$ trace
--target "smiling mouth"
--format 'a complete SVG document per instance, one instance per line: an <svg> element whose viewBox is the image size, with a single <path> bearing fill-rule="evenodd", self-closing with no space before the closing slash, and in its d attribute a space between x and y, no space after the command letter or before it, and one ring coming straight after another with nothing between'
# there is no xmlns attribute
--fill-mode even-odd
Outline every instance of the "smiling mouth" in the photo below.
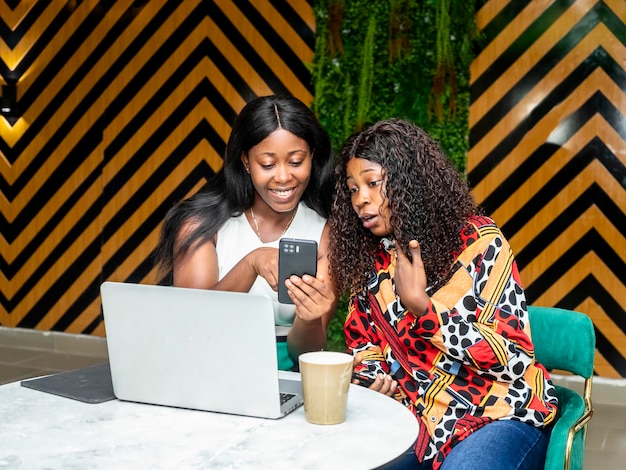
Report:
<svg viewBox="0 0 626 470"><path fill-rule="evenodd" d="M293 188L291 189L286 190L270 189L269 191L278 196L282 198L287 197L293 193L294 191L295 193L295 188Z"/></svg>

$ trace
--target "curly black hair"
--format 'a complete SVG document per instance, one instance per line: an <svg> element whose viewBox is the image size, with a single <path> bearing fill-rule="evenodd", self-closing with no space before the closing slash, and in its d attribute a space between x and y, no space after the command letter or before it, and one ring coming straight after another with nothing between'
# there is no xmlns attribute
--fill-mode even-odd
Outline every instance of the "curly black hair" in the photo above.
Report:
<svg viewBox="0 0 626 470"><path fill-rule="evenodd" d="M461 247L460 231L470 215L482 215L483 211L476 203L467 185L436 142L423 130L411 123L396 118L378 122L349 138L344 145L339 155L339 161L335 169L335 188L333 204L330 219L330 272L341 292L356 294L364 291L369 277L374 269L375 256L380 246L381 239L364 227L352 206L351 199L346 183L346 165L352 158L362 158L381 165L384 182L381 191L388 200L392 232L388 236L408 254L408 242L415 239L419 241L428 284L434 292L448 279L455 254Z"/></svg>

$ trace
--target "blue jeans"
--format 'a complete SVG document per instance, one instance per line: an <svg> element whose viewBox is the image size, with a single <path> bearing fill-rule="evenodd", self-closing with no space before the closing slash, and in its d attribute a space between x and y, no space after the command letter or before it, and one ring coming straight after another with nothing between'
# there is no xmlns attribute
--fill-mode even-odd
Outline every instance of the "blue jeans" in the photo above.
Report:
<svg viewBox="0 0 626 470"><path fill-rule="evenodd" d="M543 469L550 434L548 430L543 430L521 422L506 420L498 420L484 426L466 438L455 446L448 455L442 465L440 470L539 470ZM412 450L398 459L383 467L386 470L431 470L432 461L420 464Z"/></svg>

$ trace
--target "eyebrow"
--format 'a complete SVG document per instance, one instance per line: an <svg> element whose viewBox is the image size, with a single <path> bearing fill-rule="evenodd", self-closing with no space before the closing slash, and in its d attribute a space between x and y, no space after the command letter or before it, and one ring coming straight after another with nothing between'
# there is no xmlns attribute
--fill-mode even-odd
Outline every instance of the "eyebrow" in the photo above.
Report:
<svg viewBox="0 0 626 470"><path fill-rule="evenodd" d="M377 172L379 170L375 168L368 168L363 170L358 173L359 175L363 175L367 173L373 172ZM348 175L347 174L347 178L349 178L352 176Z"/></svg>
<svg viewBox="0 0 626 470"><path fill-rule="evenodd" d="M290 156L297 153L311 153L309 150L305 149L295 149L287 152L287 155ZM274 152L267 151L265 152L261 152L257 154L254 155L257 156L261 156L263 155L274 156L278 155Z"/></svg>

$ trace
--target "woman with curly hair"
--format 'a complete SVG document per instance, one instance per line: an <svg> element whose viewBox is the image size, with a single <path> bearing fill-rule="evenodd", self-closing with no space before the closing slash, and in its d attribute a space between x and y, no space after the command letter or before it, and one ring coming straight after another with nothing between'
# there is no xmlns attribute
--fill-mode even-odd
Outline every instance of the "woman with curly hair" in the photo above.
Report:
<svg viewBox="0 0 626 470"><path fill-rule="evenodd" d="M556 416L557 400L546 369L535 361L525 296L511 249L498 227L476 204L469 189L434 140L421 129L405 121L393 119L377 123L350 138L341 151L335 173L335 196L330 220L330 272L340 291L351 294L344 328L348 350L354 354L356 382L397 399L410 409L421 424L414 448L389 468L439 469L542 469L549 438L549 429Z"/></svg>
<svg viewBox="0 0 626 470"><path fill-rule="evenodd" d="M326 328L335 311L337 297L328 272L327 248L329 230L326 222L331 206L333 155L328 134L305 104L292 96L261 96L247 103L235 120L227 145L222 169L195 194L172 207L165 216L155 260L163 277L171 277L173 285L181 287L246 292L268 296L273 300L276 329L278 368L292 370L300 353L321 349L326 341ZM278 274L278 245L281 237L314 239L318 244L317 276L293 276L285 283L294 306L277 302Z"/></svg>

